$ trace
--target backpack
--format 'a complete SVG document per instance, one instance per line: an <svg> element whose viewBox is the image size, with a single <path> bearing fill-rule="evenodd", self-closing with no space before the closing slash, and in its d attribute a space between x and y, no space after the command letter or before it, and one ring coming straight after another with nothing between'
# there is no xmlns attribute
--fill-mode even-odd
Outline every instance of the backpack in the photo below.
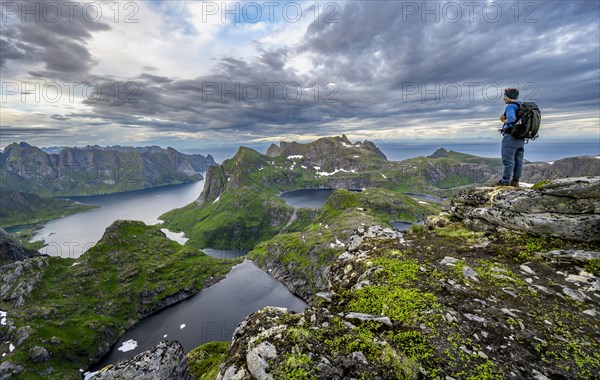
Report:
<svg viewBox="0 0 600 380"><path fill-rule="evenodd" d="M541 112L537 104L532 102L526 102L522 103L512 103L517 105L518 109L516 114L517 120L514 124L511 135L516 138L521 138L529 140L534 140L538 137L538 133L541 122Z"/></svg>

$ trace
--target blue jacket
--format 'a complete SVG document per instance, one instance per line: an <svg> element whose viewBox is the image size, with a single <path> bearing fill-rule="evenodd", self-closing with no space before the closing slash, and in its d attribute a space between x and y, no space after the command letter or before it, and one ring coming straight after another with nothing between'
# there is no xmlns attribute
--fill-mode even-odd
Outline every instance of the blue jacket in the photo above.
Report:
<svg viewBox="0 0 600 380"><path fill-rule="evenodd" d="M517 120L517 113L519 106L514 103L522 104L521 100L516 102L510 103L506 105L505 111L504 113L506 117L506 120L504 124L502 129L505 130L505 129L514 127L514 124Z"/></svg>

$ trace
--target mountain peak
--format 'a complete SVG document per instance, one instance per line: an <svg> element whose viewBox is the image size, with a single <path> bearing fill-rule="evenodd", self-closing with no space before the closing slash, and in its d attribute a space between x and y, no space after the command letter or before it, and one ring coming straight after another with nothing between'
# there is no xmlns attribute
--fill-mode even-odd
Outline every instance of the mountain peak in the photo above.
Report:
<svg viewBox="0 0 600 380"><path fill-rule="evenodd" d="M428 156L428 158L447 158L448 156L448 152L447 150L443 148L440 148L436 150L432 155Z"/></svg>
<svg viewBox="0 0 600 380"><path fill-rule="evenodd" d="M345 152L349 154L350 150L352 155L359 155L367 151L382 159L387 160L387 158L373 142L366 140L363 142L352 143L345 134L341 136L323 137L311 142L306 143L290 142L281 141L279 145L273 144L267 150L266 155L270 157L302 155L306 157L310 157L316 155L320 157L324 155L337 155Z"/></svg>

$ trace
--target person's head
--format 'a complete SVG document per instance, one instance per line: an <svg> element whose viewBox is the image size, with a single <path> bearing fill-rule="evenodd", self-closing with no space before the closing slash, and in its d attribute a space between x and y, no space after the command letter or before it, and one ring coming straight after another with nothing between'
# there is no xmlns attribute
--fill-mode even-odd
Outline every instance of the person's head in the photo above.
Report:
<svg viewBox="0 0 600 380"><path fill-rule="evenodd" d="M506 88L504 92L504 99L505 103L510 103L516 101L519 95L519 90L516 88Z"/></svg>

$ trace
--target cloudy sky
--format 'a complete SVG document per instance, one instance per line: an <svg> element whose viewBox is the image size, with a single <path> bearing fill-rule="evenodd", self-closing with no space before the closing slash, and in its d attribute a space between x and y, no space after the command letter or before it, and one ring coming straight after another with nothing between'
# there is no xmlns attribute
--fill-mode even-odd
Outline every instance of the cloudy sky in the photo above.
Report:
<svg viewBox="0 0 600 380"><path fill-rule="evenodd" d="M402 141L498 141L498 117L503 112L502 89L510 85L520 88L522 100L538 102L543 111L543 138L600 141L600 1L348 1L342 2L298 1L82 1L1 1L0 58L1 88L0 149L15 141L27 141L38 146L127 145L162 145L181 149L298 140L345 133L351 140Z"/></svg>

